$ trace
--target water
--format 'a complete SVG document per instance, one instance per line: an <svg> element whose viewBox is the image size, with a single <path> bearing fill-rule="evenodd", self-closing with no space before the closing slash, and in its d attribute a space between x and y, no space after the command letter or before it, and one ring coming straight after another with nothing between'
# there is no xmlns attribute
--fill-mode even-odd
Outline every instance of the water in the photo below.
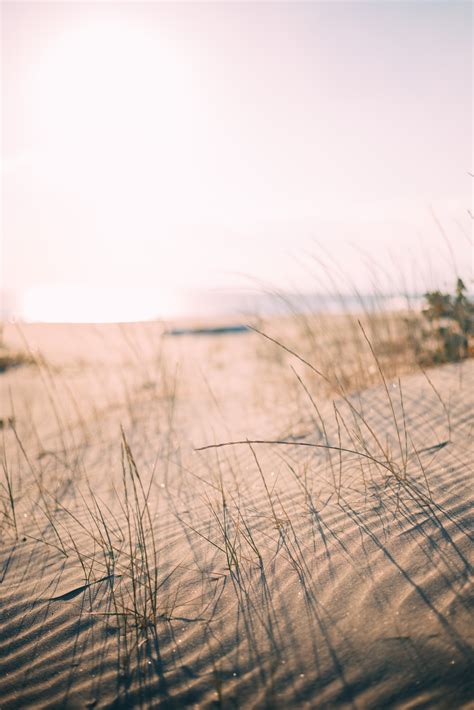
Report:
<svg viewBox="0 0 474 710"><path fill-rule="evenodd" d="M211 290L199 289L175 292L158 288L92 288L72 286L52 286L32 289L19 294L3 292L1 316L3 320L14 318L34 322L128 322L158 319L169 320L184 318L244 318L248 316L276 316L297 313L341 312L346 311L356 312L379 310L392 310L420 307L423 299L420 295L412 295L408 298L399 294L374 295L369 293L360 295L351 294L341 295L314 293L305 293L241 291L219 289Z"/></svg>

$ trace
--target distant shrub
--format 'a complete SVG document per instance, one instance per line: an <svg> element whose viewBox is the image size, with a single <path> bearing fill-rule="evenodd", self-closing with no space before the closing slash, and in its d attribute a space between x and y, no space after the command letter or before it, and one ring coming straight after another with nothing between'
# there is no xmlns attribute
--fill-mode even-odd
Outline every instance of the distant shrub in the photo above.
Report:
<svg viewBox="0 0 474 710"><path fill-rule="evenodd" d="M0 350L0 374L4 373L6 370L26 364L31 364L35 361L31 357L24 353L18 352L11 352L1 349Z"/></svg>
<svg viewBox="0 0 474 710"><path fill-rule="evenodd" d="M459 361L474 355L474 350L471 344L470 340L474 334L474 304L466 294L466 288L463 280L458 277L454 294L444 293L439 290L428 292L424 295L426 304L422 311L422 317L429 323L429 328L422 327L421 337L416 344L416 348L420 361L424 364Z"/></svg>

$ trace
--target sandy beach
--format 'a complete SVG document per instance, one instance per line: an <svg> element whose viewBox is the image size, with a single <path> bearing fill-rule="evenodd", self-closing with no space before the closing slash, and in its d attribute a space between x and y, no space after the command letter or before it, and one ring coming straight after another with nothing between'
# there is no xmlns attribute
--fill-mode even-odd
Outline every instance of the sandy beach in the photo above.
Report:
<svg viewBox="0 0 474 710"><path fill-rule="evenodd" d="M473 596L472 571L474 426L473 51L472 1L171 1L0 1L1 68L0 245L0 710L183 709L266 710L474 710Z"/></svg>
<svg viewBox="0 0 474 710"><path fill-rule="evenodd" d="M362 389L349 386L337 395L317 375L318 356L308 364L255 331L169 337L158 322L120 326L5 325L4 340L9 349L27 351L35 362L8 369L0 375L2 436L0 580L0 708L162 707L287 708L453 708L472 706L472 590L469 579L473 448L474 368L472 360L382 379L375 364L372 384ZM280 343L293 343L290 321L262 325ZM366 347L367 371L375 363Z"/></svg>

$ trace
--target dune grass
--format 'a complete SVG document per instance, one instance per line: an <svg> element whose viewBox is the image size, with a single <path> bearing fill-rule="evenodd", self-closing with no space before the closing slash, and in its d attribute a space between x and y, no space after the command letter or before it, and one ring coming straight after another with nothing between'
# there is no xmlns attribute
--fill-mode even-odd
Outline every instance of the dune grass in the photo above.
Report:
<svg viewBox="0 0 474 710"><path fill-rule="evenodd" d="M452 440L450 405L434 384L413 343L414 326L424 315L413 312L398 314L366 309L362 314L337 316L335 329L326 316L296 315L281 337L274 332L278 325L250 326L258 360L264 347L291 415L306 422L305 438L253 436L193 445L200 466L193 470L191 453L182 464L186 433L179 421L179 368L163 354L150 361L124 330L123 339L133 361L123 373L122 394L111 430L102 427L103 410L88 419L73 395L43 357L35 359L56 431L47 448L41 438L13 419L3 432L2 475L0 480L1 530L8 536L43 544L49 553L59 555L82 571L82 584L54 598L66 600L79 593L90 593L87 613L117 628L117 664L131 683L148 663L160 661L160 625L173 623L191 610L186 622L204 623L210 638L220 599L214 592L215 579L229 580L241 614L257 620L278 656L278 644L273 637L271 611L260 608L256 602L257 577L260 592L272 596L266 582L267 571L279 556L287 563L311 602L315 583L300 530L302 520L310 520L314 530L322 530L321 511L329 505L354 516L354 494L375 508L381 505L402 516L410 506L438 518L443 514L430 486L430 471L422 452L445 448ZM421 448L407 419L403 373L420 371L445 418L445 431ZM176 560L159 538L160 500L171 508L189 552L185 560ZM108 490L89 471L88 449L96 442L114 447ZM376 384L382 390L386 414L383 433L357 392ZM268 466L267 449L280 458L294 483L291 500L285 497ZM137 463L154 441L141 433L149 411L159 420L153 467ZM213 681L218 702L224 703L226 688L217 654L213 659ZM200 594L189 593L186 580L191 568L201 585ZM201 550L211 549L213 571L202 570ZM219 458L227 450L241 450L248 464L240 465L240 455ZM258 488L259 496L252 508L248 485ZM91 593L99 585L105 586L105 602ZM218 403L207 382L211 404ZM66 399L76 416L67 415ZM317 453L318 477L312 470ZM194 484L186 490L190 475Z"/></svg>

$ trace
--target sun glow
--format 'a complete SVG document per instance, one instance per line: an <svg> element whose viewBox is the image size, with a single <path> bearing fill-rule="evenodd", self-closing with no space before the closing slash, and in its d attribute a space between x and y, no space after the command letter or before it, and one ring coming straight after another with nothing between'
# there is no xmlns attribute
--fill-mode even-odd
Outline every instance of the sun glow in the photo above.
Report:
<svg viewBox="0 0 474 710"><path fill-rule="evenodd" d="M43 149L42 170L46 179L56 183L67 178L68 189L76 189L79 198L106 210L113 203L115 213L122 198L138 213L140 204L150 188L167 192L167 185L181 154L189 149L187 138L192 142L192 137L186 129L194 93L190 69L166 40L149 33L144 25L137 25L117 21L104 23L98 21L64 33L52 45L32 72L31 81L36 128ZM167 207L169 214L176 206L176 198L170 202L169 189Z"/></svg>
<svg viewBox="0 0 474 710"><path fill-rule="evenodd" d="M59 323L66 322L77 323L86 322L95 323L128 322L170 317L180 315L180 303L177 295L163 289L141 288L97 288L63 285L65 286L46 286L31 288L23 295L22 315L25 320L33 322L46 322Z"/></svg>
<svg viewBox="0 0 474 710"><path fill-rule="evenodd" d="M68 139L73 130L77 131L77 138L83 142L94 136L106 141L126 130L137 129L138 139L143 130L153 127L155 135L176 126L192 87L189 81L189 69L165 40L149 34L144 26L133 26L117 21L98 22L65 32L53 43L41 61L32 70L33 89L38 109L44 108L43 115L39 114L40 130L48 129L57 141L62 132Z"/></svg>

